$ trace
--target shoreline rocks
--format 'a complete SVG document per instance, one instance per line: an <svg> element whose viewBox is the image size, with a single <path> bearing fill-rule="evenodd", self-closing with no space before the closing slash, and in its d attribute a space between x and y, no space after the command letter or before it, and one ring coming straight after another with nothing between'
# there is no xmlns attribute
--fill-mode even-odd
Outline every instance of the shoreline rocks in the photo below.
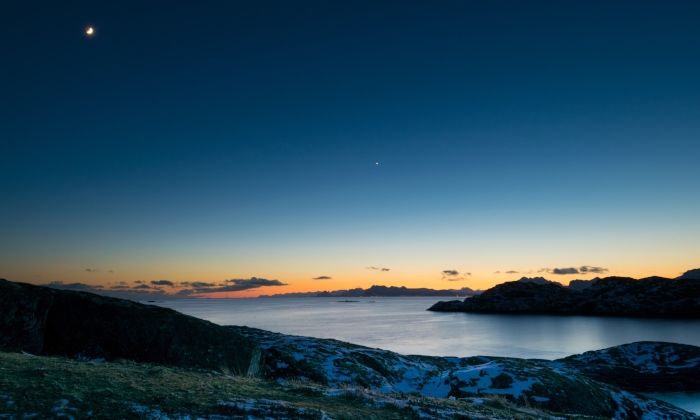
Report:
<svg viewBox="0 0 700 420"><path fill-rule="evenodd" d="M591 286L579 291L567 288L556 283L508 282L496 286L478 295L461 301L439 302L427 309L431 311L455 312L568 315L582 315L661 318L700 318L700 281L687 278L669 279L658 277L652 277L639 280L621 277L608 277L597 281Z"/></svg>
<svg viewBox="0 0 700 420"><path fill-rule="evenodd" d="M350 383L372 390L389 393L416 394L427 397L463 399L497 395L519 405L528 405L562 413L610 418L679 418L698 419L694 415L667 403L632 393L636 389L623 386L644 375L654 391L661 391L670 380L685 382L684 390L693 390L700 362L694 358L700 351L700 347L666 343L633 343L551 361L546 360L483 356L467 357L437 357L399 354L384 350L365 347L330 339L286 335L247 327L229 326L233 330L259 341L265 353L264 371L267 378L279 381L307 379L325 386L337 387ZM685 369L684 375L677 376L673 371L674 367ZM651 360L656 360L659 369L652 369ZM671 368L663 370L668 358ZM616 374L628 376L614 379Z"/></svg>

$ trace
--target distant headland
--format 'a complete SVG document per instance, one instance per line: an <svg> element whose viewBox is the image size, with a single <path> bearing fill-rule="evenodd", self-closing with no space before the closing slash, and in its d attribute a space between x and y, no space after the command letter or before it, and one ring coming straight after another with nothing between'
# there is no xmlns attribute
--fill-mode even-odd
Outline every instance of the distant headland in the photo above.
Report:
<svg viewBox="0 0 700 420"><path fill-rule="evenodd" d="M639 280L625 277L609 277L601 279L597 278L589 281L572 281L568 287L542 278L523 278L517 281L503 283L485 291L477 296L467 298L461 301L438 302L427 310L441 312L463 312L516 314L588 315L605 316L669 318L700 318L700 269L693 269L674 279L659 277L650 277Z"/></svg>
<svg viewBox="0 0 700 420"><path fill-rule="evenodd" d="M463 297L474 296L480 294L482 290L476 290L466 287L459 289L449 289L439 290L427 288L413 288L390 286L374 285L367 289L357 288L347 290L325 291L286 293L267 295L260 295L259 298L301 297L402 297Z"/></svg>

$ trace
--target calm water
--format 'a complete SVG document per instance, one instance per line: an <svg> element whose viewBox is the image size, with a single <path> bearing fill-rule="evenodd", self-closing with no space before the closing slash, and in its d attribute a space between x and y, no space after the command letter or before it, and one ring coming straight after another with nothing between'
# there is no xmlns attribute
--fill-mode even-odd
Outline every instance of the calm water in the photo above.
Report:
<svg viewBox="0 0 700 420"><path fill-rule="evenodd" d="M671 392L667 393L644 393L644 395L662 400L668 402L693 413L700 414L700 392Z"/></svg>
<svg viewBox="0 0 700 420"><path fill-rule="evenodd" d="M339 303L337 298L268 298L264 299L188 299L164 301L155 304L222 325L242 325L287 334L336 339L361 345L389 350L404 354L415 354L441 356L463 356L483 355L551 359L636 341L666 341L700 346L700 320L629 319L569 316L509 315L494 315L430 312L425 310L436 302L446 298L358 298L356 303Z"/></svg>
<svg viewBox="0 0 700 420"><path fill-rule="evenodd" d="M462 357L480 355L552 359L637 341L664 341L700 346L700 320L629 319L569 316L511 315L492 315L457 313L439 313L426 311L433 303L446 298L348 298L359 302L340 303L338 298L269 298L265 299L188 299L161 301L155 304L222 325L242 325L287 334L338 339L346 342L408 354ZM700 393L675 393L648 394L700 415Z"/></svg>

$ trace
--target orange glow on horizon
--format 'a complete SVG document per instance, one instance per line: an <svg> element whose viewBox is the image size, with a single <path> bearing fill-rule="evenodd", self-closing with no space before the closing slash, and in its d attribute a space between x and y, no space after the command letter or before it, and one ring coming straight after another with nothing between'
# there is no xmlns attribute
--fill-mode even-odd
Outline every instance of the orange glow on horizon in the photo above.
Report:
<svg viewBox="0 0 700 420"><path fill-rule="evenodd" d="M315 270L315 276L298 271L292 273L270 270L240 270L242 275L234 277L243 280L255 277L262 279L278 279L284 286L264 286L240 291L191 294L191 298L250 298L266 295L344 290L359 288L367 289L374 285L390 287L445 289L459 289L466 287L476 290L485 290L504 282L517 280L522 277L541 277L567 285L571 280L613 276L631 277L638 279L656 275L673 279L687 270L696 268L679 263L657 269L647 266L638 266L628 270L612 269L604 273L583 273L568 275L560 275L532 270L515 270L511 273L488 269L474 270L471 275L460 275L460 281L452 281L440 275L440 271L403 271L396 269L384 272L364 267L350 270L332 269ZM176 298L177 292L191 288L187 283L199 282L209 284L213 289L233 284L225 282L226 276L220 273L235 271L214 266L204 270L195 268L176 266L170 273L143 267L135 267L131 270L121 269L115 264L104 265L110 270L79 270L58 268L48 264L36 272L28 273L24 270L5 269L0 276L12 281L44 285L56 281L66 284L78 283L93 287L100 286L102 291L108 291L113 287L127 285L134 291L137 286L144 290L153 290L157 287L167 296L158 295L153 298ZM153 284L157 279L167 279L173 286ZM146 293L139 300L151 299Z"/></svg>

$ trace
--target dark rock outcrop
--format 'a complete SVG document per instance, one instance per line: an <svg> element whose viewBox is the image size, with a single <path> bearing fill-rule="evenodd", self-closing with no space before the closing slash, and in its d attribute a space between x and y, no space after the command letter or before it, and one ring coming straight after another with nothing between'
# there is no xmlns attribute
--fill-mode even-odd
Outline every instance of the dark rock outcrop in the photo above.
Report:
<svg viewBox="0 0 700 420"><path fill-rule="evenodd" d="M551 281L546 279L542 277L534 277L530 278L526 277L523 277L517 281L522 282L526 282L538 284L547 284L554 283L562 285L560 283Z"/></svg>
<svg viewBox="0 0 700 420"><path fill-rule="evenodd" d="M596 278L589 280L581 280L579 279L570 281L569 285L567 286L570 290L575 291L582 291L594 285L599 279L597 276Z"/></svg>
<svg viewBox="0 0 700 420"><path fill-rule="evenodd" d="M687 318L700 318L700 281L686 278L672 279L653 277L638 280L620 277L608 277L596 281L592 286L579 291L563 287L555 283L539 284L528 282L509 282L498 285L477 296L465 299L460 305L454 302L438 302L427 310L487 313L511 313L591 315L604 316Z"/></svg>
<svg viewBox="0 0 700 420"><path fill-rule="evenodd" d="M179 313L173 310L90 293L51 289L33 285L0 280L0 349L30 352L34 354L59 355L75 358L103 358L108 360L118 358L185 367L196 367L218 369L225 367L234 372L246 374L250 369L256 370L260 360L260 351L258 343L231 330L212 323Z"/></svg>
<svg viewBox="0 0 700 420"><path fill-rule="evenodd" d="M419 297L423 296L427 297L432 296L471 296L479 293L467 287L457 290L452 289L448 290L438 290L426 288L408 288L404 286L399 287L393 286L386 286L374 285L369 288L362 291L361 297ZM342 294L341 297L355 297L355 294ZM353 292L352 290L348 292Z"/></svg>
<svg viewBox="0 0 700 420"><path fill-rule="evenodd" d="M484 292L480 295L465 299L463 302L456 301L448 302L438 302L428 310L435 311L449 311L487 313L566 313L571 307L573 296L578 292L573 292L557 283L547 283L541 284L530 282L513 281L501 284Z"/></svg>
<svg viewBox="0 0 700 420"><path fill-rule="evenodd" d="M700 280L700 268L696 268L698 269L692 269L687 271L682 275L677 278L678 279L689 279Z"/></svg>
<svg viewBox="0 0 700 420"><path fill-rule="evenodd" d="M0 278L0 349L19 350L35 354L40 353L43 345L43 338L48 310L53 302L53 296L49 289L34 287L25 287L26 285L14 283Z"/></svg>
<svg viewBox="0 0 700 420"><path fill-rule="evenodd" d="M447 289L413 288L390 286L374 285L367 289L357 288L346 290L325 291L317 292L303 292L285 293L270 295L262 295L258 298L291 297L346 297L350 298L369 297L453 297L458 296L460 297L476 295L482 292L479 290L473 290L467 287L459 289Z"/></svg>

